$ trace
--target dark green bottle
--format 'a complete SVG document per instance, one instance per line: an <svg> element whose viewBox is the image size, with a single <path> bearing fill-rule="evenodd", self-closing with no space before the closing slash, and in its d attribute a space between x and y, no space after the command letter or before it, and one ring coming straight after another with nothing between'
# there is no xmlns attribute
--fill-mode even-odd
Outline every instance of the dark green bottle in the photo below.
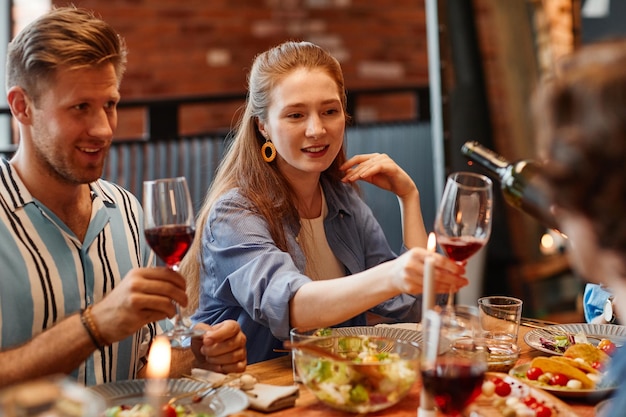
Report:
<svg viewBox="0 0 626 417"><path fill-rule="evenodd" d="M522 160L515 162L511 162L475 141L468 141L463 145L461 150L464 155L479 164L493 174L500 183L504 198L507 203L519 210L533 217L549 228L558 230L558 225L550 209L550 202L546 190L542 185L537 174L538 168L537 163L531 160Z"/></svg>

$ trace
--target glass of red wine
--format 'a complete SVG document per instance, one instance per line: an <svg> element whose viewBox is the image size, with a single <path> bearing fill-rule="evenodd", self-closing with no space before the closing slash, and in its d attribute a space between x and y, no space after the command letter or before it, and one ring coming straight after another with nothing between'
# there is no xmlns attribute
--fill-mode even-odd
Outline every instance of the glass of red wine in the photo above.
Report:
<svg viewBox="0 0 626 417"><path fill-rule="evenodd" d="M434 228L438 243L448 257L457 262L463 262L480 250L487 242L490 236L492 220L493 186L491 180L486 176L470 172L455 172L448 176L435 221ZM448 304L453 305L454 295L451 291L448 300Z"/></svg>
<svg viewBox="0 0 626 417"><path fill-rule="evenodd" d="M445 305L427 311L422 322L421 362L420 366L423 388L433 399L436 406L441 412L448 416L460 416L464 409L481 393L484 376L487 369L487 351L480 327L477 306Z"/></svg>
<svg viewBox="0 0 626 417"><path fill-rule="evenodd" d="M192 243L195 232L195 222L192 204L186 180L184 177L176 177L144 181L143 186L144 232L148 243L158 257L172 270L178 271L179 265ZM204 332L192 328L189 318L185 316L180 306L176 304L176 315L174 319L174 327L166 334L171 340L181 342L187 337L200 335Z"/></svg>

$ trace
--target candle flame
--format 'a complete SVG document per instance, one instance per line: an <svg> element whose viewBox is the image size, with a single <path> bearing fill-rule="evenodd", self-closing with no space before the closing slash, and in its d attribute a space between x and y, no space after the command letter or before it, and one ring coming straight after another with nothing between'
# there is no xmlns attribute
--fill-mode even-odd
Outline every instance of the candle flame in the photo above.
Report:
<svg viewBox="0 0 626 417"><path fill-rule="evenodd" d="M436 237L434 233L432 232L428 235L427 250L430 252L434 252L436 248Z"/></svg>
<svg viewBox="0 0 626 417"><path fill-rule="evenodd" d="M169 376L171 359L171 348L170 341L165 336L157 336L152 343L149 354L146 374L148 378L166 378Z"/></svg>

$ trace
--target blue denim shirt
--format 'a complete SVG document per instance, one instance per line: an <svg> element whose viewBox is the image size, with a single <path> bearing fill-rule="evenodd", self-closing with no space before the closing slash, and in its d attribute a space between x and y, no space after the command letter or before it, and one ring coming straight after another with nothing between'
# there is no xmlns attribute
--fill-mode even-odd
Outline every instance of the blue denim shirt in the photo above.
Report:
<svg viewBox="0 0 626 417"><path fill-rule="evenodd" d="M593 284L589 283L585 286L583 298L583 303L584 315L587 322L590 323L603 315L604 307L606 302L612 294L605 288L598 284Z"/></svg>
<svg viewBox="0 0 626 417"><path fill-rule="evenodd" d="M202 236L202 250L201 289L199 307L193 317L194 322L214 323L229 319L237 320L247 337L248 362L253 363L279 356L273 349L282 349L282 341L288 339L290 327L289 303L299 288L311 280L305 274L305 257L296 240L300 226L285 225L286 236L294 256L279 249L272 239L265 220L255 211L250 201L239 193L238 189L232 189L216 201L208 217ZM324 221L325 231L330 248L345 268L346 275L357 273L379 264L396 258L387 241L382 229L370 209L351 186L340 183L335 185L322 178L322 186L328 206L328 214ZM372 309L374 313L402 321L419 321L421 314L421 297L404 294L388 300ZM366 318L365 312L338 326L366 325Z"/></svg>
<svg viewBox="0 0 626 417"><path fill-rule="evenodd" d="M616 386L619 388L612 394L607 411L603 410L602 417L624 417L626 410L626 384L622 383L626 376L626 348L620 348L612 359L609 369L609 381L614 381Z"/></svg>

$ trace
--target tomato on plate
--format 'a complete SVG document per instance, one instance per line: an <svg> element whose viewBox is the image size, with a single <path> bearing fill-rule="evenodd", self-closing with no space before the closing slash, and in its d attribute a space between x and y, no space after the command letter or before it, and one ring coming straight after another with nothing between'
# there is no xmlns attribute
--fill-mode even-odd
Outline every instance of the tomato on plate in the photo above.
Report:
<svg viewBox="0 0 626 417"><path fill-rule="evenodd" d="M552 412L551 408L546 406L542 404L538 404L534 409L536 417L550 417L552 416Z"/></svg>
<svg viewBox="0 0 626 417"><path fill-rule="evenodd" d="M502 397L506 397L511 394L512 390L511 385L502 379L497 377L492 379L493 384L494 382L495 388L495 392L498 396Z"/></svg>
<svg viewBox="0 0 626 417"><path fill-rule="evenodd" d="M607 354L610 356L613 356L617 348L615 344L611 340L607 339L602 339L599 343L597 347L602 350Z"/></svg>
<svg viewBox="0 0 626 417"><path fill-rule="evenodd" d="M177 417L177 413L175 409L175 408L168 404L167 404L163 406L162 411L162 416L165 417Z"/></svg>
<svg viewBox="0 0 626 417"><path fill-rule="evenodd" d="M531 367L527 370L526 375L529 380L536 380L543 374L543 370L537 367Z"/></svg>
<svg viewBox="0 0 626 417"><path fill-rule="evenodd" d="M568 377L562 374L554 374L552 378L549 380L549 384L555 386L566 386L569 379Z"/></svg>

